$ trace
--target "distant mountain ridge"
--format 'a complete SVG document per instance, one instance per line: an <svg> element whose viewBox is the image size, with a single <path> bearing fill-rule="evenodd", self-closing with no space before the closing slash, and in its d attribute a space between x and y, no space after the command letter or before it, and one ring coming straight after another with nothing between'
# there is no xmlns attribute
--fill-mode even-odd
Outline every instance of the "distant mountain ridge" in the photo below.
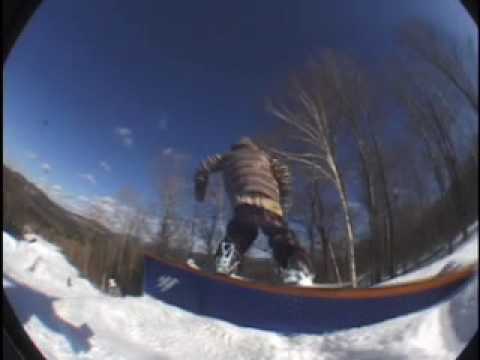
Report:
<svg viewBox="0 0 480 360"><path fill-rule="evenodd" d="M15 233L21 234L25 225L28 225L31 229L35 231L39 230L45 232L56 231L56 232L82 235L87 231L91 232L93 230L101 234L107 235L112 232L101 224L93 220L74 213L62 207L49 198L45 193L19 173L10 169L4 165L3 170L3 215L4 227Z"/></svg>

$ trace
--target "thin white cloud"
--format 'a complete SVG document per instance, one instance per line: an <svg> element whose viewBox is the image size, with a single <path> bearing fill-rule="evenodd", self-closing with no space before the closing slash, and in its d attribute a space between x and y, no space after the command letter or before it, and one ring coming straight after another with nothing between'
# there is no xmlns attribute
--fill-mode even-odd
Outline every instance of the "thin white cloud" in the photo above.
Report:
<svg viewBox="0 0 480 360"><path fill-rule="evenodd" d="M107 204L114 205L118 202L113 198L108 196L101 196L103 197L98 197L98 201L103 204Z"/></svg>
<svg viewBox="0 0 480 360"><path fill-rule="evenodd" d="M164 131L168 129L168 119L166 114L163 114L161 118L158 123L158 126L161 131Z"/></svg>
<svg viewBox="0 0 480 360"><path fill-rule="evenodd" d="M41 166L42 170L46 173L52 172L51 171L51 166L47 163L42 163Z"/></svg>
<svg viewBox="0 0 480 360"><path fill-rule="evenodd" d="M163 149L161 153L163 156L167 156L174 160L185 160L191 157L189 156L191 155L184 153L178 152L178 151L170 147Z"/></svg>
<svg viewBox="0 0 480 360"><path fill-rule="evenodd" d="M118 127L116 128L115 129L115 133L123 137L127 137L132 135L132 130L128 128L124 127Z"/></svg>
<svg viewBox="0 0 480 360"><path fill-rule="evenodd" d="M38 155L36 153L29 151L26 153L26 157L29 159L34 160L38 159Z"/></svg>
<svg viewBox="0 0 480 360"><path fill-rule="evenodd" d="M54 185L51 187L52 191L58 192L62 192L63 190L62 186L61 186L57 184L55 185Z"/></svg>
<svg viewBox="0 0 480 360"><path fill-rule="evenodd" d="M90 207L90 200L85 196L80 196L73 194L69 194L65 192L56 192L51 189L48 193L52 200L56 201L59 205L72 212L79 215L84 216L88 215L88 211Z"/></svg>
<svg viewBox="0 0 480 360"><path fill-rule="evenodd" d="M106 172L110 172L111 170L111 166L105 161L101 161L100 163L100 167L102 167Z"/></svg>
<svg viewBox="0 0 480 360"><path fill-rule="evenodd" d="M88 202L91 200L87 197L82 195L80 196L78 196L77 199L78 201L83 202Z"/></svg>
<svg viewBox="0 0 480 360"><path fill-rule="evenodd" d="M85 180L89 182L93 185L97 184L96 183L96 179L95 179L94 175L86 173L84 174L80 174L79 176Z"/></svg>
<svg viewBox="0 0 480 360"><path fill-rule="evenodd" d="M134 143L133 138L133 134L132 130L126 127L116 127L114 131L115 131L115 134L121 138L123 145L127 147L131 147Z"/></svg>
<svg viewBox="0 0 480 360"><path fill-rule="evenodd" d="M130 137L124 137L123 140L123 144L127 147L131 147L133 144L133 139Z"/></svg>

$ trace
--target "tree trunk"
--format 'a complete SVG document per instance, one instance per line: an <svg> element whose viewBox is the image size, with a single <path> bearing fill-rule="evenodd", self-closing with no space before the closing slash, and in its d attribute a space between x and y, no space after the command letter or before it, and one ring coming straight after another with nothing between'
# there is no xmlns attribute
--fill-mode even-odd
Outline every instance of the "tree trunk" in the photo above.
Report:
<svg viewBox="0 0 480 360"><path fill-rule="evenodd" d="M312 196L313 195L310 202L310 220L308 226L309 248L310 255L312 263L315 264L315 238L314 229L316 225L317 220L316 217L316 202L317 200L315 194L316 192L314 188ZM315 186L315 184L312 185Z"/></svg>
<svg viewBox="0 0 480 360"><path fill-rule="evenodd" d="M445 116L450 118L448 119L453 122L453 121L448 111L441 111L433 101L434 99L429 100L429 108L432 120L438 137L437 142L444 159L448 173L449 173L451 187L453 191L455 207L462 225L464 238L467 238L466 229L468 225L466 222L466 216L464 196L460 183L460 178L458 168L458 163L454 145L452 138L445 120ZM448 245L449 253L453 253L453 238L449 238Z"/></svg>
<svg viewBox="0 0 480 360"><path fill-rule="evenodd" d="M171 236L171 222L174 218L172 217L169 209L167 209L162 221L162 223L160 231L160 242L163 248L164 252L169 252L170 248L172 244L170 244Z"/></svg>
<svg viewBox="0 0 480 360"><path fill-rule="evenodd" d="M395 257L394 253L395 249L394 242L394 228L393 211L389 191L389 185L387 180L383 158L381 154L379 145L376 137L372 136L374 148L374 153L376 157L379 168L379 173L380 187L385 205L386 214L383 217L385 229L385 244L384 249L388 249L387 259L388 259L387 267L390 277L395 277Z"/></svg>
<svg viewBox="0 0 480 360"><path fill-rule="evenodd" d="M323 262L324 272L326 275L327 282L331 282L331 277L328 264L330 258L330 261L334 270L337 282L339 283L343 282L333 248L329 239L323 226L319 225L317 229L321 237L322 246L323 252Z"/></svg>
<svg viewBox="0 0 480 360"><path fill-rule="evenodd" d="M87 242L86 246L85 244L84 256L84 260L82 266L82 272L86 274L90 273L89 272L89 264L91 257L92 251L92 247L90 242Z"/></svg>
<svg viewBox="0 0 480 360"><path fill-rule="evenodd" d="M323 226L319 226L319 234L321 241L322 245L323 259L323 273L327 282L331 281L331 277L329 271L328 263L329 259L329 253L328 240L325 233ZM334 263L332 260L332 264Z"/></svg>
<svg viewBox="0 0 480 360"><path fill-rule="evenodd" d="M220 217L218 213L216 213L213 217L211 226L209 230L207 241L207 251L209 255L212 255L214 251L213 243L216 230L218 225L219 217Z"/></svg>
<svg viewBox="0 0 480 360"><path fill-rule="evenodd" d="M328 238L325 239L327 239L326 241L328 245L328 249L332 263L334 267L335 273L337 280L338 283L343 283L343 282L338 264L337 260L336 259L334 251L332 246L331 243Z"/></svg>
<svg viewBox="0 0 480 360"><path fill-rule="evenodd" d="M379 282L381 277L380 270L380 253L378 248L379 232L379 228L380 224L378 206L376 196L376 191L374 185L374 169L373 169L371 156L363 144L359 134L355 130L355 135L358 144L362 169L365 180L365 184L367 196L367 210L369 214L369 226L370 230L369 251L373 260L371 272L373 278L371 279L372 283Z"/></svg>
<svg viewBox="0 0 480 360"><path fill-rule="evenodd" d="M335 176L340 197L346 227L348 244L347 245L347 249L349 266L349 270L352 287L355 288L357 287L357 280L355 258L355 237L350 209L348 205L348 199L344 182L336 167L332 167L334 168Z"/></svg>
<svg viewBox="0 0 480 360"><path fill-rule="evenodd" d="M311 212L311 218L309 232L311 242L310 243L310 250L312 258L312 261L314 261L316 257L315 246L315 230L316 230L322 244L323 266L322 276L324 277L326 282L329 282L331 277L330 277L328 265L328 258L329 250L327 245L328 241L326 233L323 224L324 218L324 209L322 200L319 191L319 184L318 180L312 183Z"/></svg>

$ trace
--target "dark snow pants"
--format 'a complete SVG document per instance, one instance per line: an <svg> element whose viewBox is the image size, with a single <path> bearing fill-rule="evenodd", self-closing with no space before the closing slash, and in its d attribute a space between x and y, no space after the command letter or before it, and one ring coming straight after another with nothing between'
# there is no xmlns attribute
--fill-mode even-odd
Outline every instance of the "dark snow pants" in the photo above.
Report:
<svg viewBox="0 0 480 360"><path fill-rule="evenodd" d="M283 218L269 211L259 207L250 205L239 205L234 211L233 219L229 223L227 227L227 233L224 242L231 242L235 244L239 250L241 257L246 252L255 240L258 234L260 228L268 238L269 244L273 251L273 256L278 265L283 268L287 267L289 261L300 261L312 268L305 252L301 247L294 232L288 228L288 225Z"/></svg>

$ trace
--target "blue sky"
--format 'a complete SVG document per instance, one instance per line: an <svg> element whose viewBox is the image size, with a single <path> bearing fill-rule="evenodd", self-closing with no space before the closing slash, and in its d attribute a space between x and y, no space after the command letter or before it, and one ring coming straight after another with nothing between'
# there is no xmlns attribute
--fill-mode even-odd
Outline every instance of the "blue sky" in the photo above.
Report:
<svg viewBox="0 0 480 360"><path fill-rule="evenodd" d="M402 22L416 16L439 24L456 36L467 33L478 35L473 23L456 0L402 1L398 2L379 0L321 2L303 1L242 1L236 2L214 1L140 1L136 2L118 1L47 1L40 6L23 33L6 64L4 88L4 160L36 181L43 177L51 185L57 185L70 194L78 196L113 196L123 187L130 186L148 198L154 199L152 172L154 160L163 151L191 156L190 172L208 154L225 151L232 142L244 135L254 135L269 125L263 110L263 98L272 92L289 71L304 63L306 56L323 48L332 48L356 55L371 66L377 66L393 45L393 30Z"/></svg>

